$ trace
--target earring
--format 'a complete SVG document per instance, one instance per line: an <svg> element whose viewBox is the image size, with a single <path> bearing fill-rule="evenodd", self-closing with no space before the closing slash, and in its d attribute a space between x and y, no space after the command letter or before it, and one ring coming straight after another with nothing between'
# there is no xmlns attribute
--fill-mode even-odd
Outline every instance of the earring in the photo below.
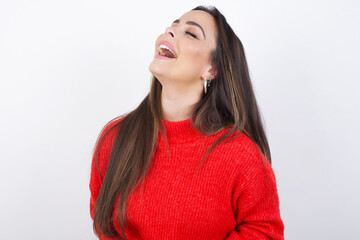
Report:
<svg viewBox="0 0 360 240"><path fill-rule="evenodd" d="M207 91L207 87L211 86L210 85L210 82L211 80L208 81L208 79L207 81L205 77L204 80L204 91L206 95Z"/></svg>

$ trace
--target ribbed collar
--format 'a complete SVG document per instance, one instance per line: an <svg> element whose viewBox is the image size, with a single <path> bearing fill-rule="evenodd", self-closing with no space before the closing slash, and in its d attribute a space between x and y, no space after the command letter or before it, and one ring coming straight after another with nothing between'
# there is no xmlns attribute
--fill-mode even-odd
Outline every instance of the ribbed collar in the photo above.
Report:
<svg viewBox="0 0 360 240"><path fill-rule="evenodd" d="M167 141L170 143L180 143L193 142L197 140L203 139L205 136L196 130L192 125L191 119L187 119L185 120L173 122L165 120L163 120L165 126L166 132Z"/></svg>

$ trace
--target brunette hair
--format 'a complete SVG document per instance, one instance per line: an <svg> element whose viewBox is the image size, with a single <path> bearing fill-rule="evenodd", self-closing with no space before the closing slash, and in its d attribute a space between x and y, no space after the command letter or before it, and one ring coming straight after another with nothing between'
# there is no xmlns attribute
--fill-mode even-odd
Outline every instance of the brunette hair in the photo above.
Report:
<svg viewBox="0 0 360 240"><path fill-rule="evenodd" d="M241 42L227 22L224 16L214 7L199 6L193 9L204 11L212 15L215 20L217 28L217 45L211 56L212 64L217 73L210 86L207 93L202 95L201 99L194 108L191 121L194 128L205 135L212 135L226 128L231 129L212 145L203 158L199 166L203 163L207 156L217 145L234 139L232 135L237 131L236 137L243 132L255 143L264 162L264 156L271 164L271 154L251 82L243 46ZM150 92L136 109L126 115L123 119L113 126L120 128L113 145L106 173L103 180L101 189L94 206L94 230L97 235L101 235L111 238L121 238L115 230L113 219L113 210L115 203L117 204L118 220L122 235L126 238L124 231L127 226L126 217L126 206L127 200L132 191L143 181L150 167L158 138L159 133L166 135L162 119L161 96L162 87L159 81L153 76ZM98 159L99 149L96 147L94 155L97 166L99 166ZM102 142L102 138L98 138L98 142ZM112 129L111 127L103 136Z"/></svg>

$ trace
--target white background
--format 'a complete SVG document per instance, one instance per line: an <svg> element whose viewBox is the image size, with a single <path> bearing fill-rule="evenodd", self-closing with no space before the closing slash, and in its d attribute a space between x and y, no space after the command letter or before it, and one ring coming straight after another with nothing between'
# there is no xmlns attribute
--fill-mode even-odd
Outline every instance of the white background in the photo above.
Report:
<svg viewBox="0 0 360 240"><path fill-rule="evenodd" d="M155 39L173 21L189 10L200 4L216 5L225 16L244 45L252 79L267 131L273 158L273 166L277 179L282 219L285 224L285 238L294 240L315 239L359 239L360 167L359 141L360 105L359 89L360 73L360 3L356 0L293 0L193 1L131 1L127 2L104 0L31 0L0 0L0 193L0 225L1 239L95 239L89 212L89 192L88 185L92 152L97 136L104 125L113 118L134 109L146 95L149 90L151 75L147 68L153 57Z"/></svg>

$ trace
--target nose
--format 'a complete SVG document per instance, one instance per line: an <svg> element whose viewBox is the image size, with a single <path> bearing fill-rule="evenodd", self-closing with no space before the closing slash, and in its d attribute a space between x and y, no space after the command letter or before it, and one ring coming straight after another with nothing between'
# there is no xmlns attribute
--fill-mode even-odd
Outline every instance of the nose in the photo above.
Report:
<svg viewBox="0 0 360 240"><path fill-rule="evenodd" d="M176 37L175 29L172 27L167 27L165 31L165 34L168 35L173 38Z"/></svg>

